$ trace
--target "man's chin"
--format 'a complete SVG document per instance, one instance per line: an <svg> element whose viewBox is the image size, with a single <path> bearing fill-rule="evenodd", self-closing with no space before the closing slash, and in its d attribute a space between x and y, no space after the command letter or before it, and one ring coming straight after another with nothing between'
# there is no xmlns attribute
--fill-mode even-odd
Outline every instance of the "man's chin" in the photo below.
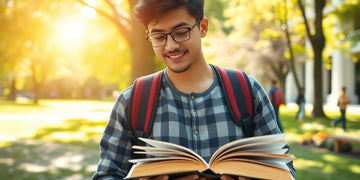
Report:
<svg viewBox="0 0 360 180"><path fill-rule="evenodd" d="M172 71L174 73L182 73L187 71L191 66L192 65L187 65L189 66L178 68L174 68L168 67L170 71Z"/></svg>

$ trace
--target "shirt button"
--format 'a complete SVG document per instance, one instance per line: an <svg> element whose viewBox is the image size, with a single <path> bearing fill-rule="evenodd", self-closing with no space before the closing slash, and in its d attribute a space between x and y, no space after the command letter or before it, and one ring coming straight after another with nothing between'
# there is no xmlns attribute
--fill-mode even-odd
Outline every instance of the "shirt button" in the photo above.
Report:
<svg viewBox="0 0 360 180"><path fill-rule="evenodd" d="M194 134L198 135L199 134L198 130L194 130Z"/></svg>

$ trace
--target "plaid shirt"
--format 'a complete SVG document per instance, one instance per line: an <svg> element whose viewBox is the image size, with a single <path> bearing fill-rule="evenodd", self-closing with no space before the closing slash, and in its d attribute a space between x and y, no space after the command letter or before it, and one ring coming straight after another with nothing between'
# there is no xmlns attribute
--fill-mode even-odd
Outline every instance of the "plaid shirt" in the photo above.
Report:
<svg viewBox="0 0 360 180"><path fill-rule="evenodd" d="M212 85L205 92L185 94L181 92L174 87L165 73L163 73L162 85L157 107L156 114L151 134L149 138L164 141L175 143L193 150L200 155L208 162L211 155L221 146L233 140L244 138L245 136L241 127L234 124L232 119L219 83L216 75ZM97 179L123 179L129 171L132 165L128 161L131 157L131 148L132 144L126 130L128 126L126 116L132 87L132 85L120 94L116 102L100 143L101 157L99 162L97 171L92 178ZM255 125L254 134L256 136L280 133L275 117L274 111L266 93L260 84L254 78L249 77L253 92L255 98L253 102L255 105L253 120ZM289 166L294 175L294 170L291 163Z"/></svg>

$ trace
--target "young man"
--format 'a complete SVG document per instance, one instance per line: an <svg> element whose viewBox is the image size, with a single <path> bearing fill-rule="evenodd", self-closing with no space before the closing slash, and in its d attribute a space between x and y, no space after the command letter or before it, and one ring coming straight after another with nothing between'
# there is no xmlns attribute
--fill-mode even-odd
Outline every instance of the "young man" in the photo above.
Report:
<svg viewBox="0 0 360 180"><path fill-rule="evenodd" d="M331 122L332 127L335 127L338 123L342 123L342 127L345 132L347 131L346 122L346 110L347 106L350 101L348 99L346 95L346 87L343 87L338 100L339 104L338 103L340 110L341 116L340 118L336 120Z"/></svg>
<svg viewBox="0 0 360 180"><path fill-rule="evenodd" d="M225 97L221 90L218 77L214 74L214 68L205 62L200 40L206 36L208 28L208 19L203 15L204 0L140 0L134 12L147 29L147 37L157 56L166 66L161 83L160 96L157 101L156 113L149 138L164 141L172 142L191 149L200 154L207 162L216 149L225 144L236 139L246 138L242 128L234 123L229 113L230 110L226 104ZM100 144L101 156L97 170L92 179L123 179L128 173L132 165L129 161L132 155L132 143L126 130L128 126L127 114L132 86L122 92L117 100ZM277 125L274 111L264 89L254 78L249 78L254 96L254 112L253 119L255 136L281 133ZM205 179L195 174L180 178L183 179ZM167 174L153 178L156 179L168 179ZM288 163L292 173L295 173L292 163ZM232 179L232 177L224 175L220 179Z"/></svg>
<svg viewBox="0 0 360 180"><path fill-rule="evenodd" d="M300 88L300 91L297 98L296 103L297 103L299 108L296 114L296 118L298 121L299 122L303 122L303 119L305 115L305 97L304 92L305 94L305 90L302 86L302 88Z"/></svg>
<svg viewBox="0 0 360 180"><path fill-rule="evenodd" d="M271 88L269 92L269 97L275 111L276 116L276 120L280 129L281 132L283 132L283 127L280 121L279 116L279 111L280 105L275 102L276 100L276 98L283 98L281 97L276 97L276 92L281 90L276 86L277 82L276 80L272 80L271 83Z"/></svg>

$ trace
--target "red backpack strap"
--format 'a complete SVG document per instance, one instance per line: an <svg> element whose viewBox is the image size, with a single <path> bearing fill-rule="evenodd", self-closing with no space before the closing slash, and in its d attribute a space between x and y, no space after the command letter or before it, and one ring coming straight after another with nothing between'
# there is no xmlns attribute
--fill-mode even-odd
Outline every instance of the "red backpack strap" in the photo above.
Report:
<svg viewBox="0 0 360 180"><path fill-rule="evenodd" d="M231 69L223 68L216 66L214 66L218 75L221 80L220 81L221 86L226 97L227 103L229 107L233 110L230 112L236 124L238 124L242 126L246 136L249 137L253 135L253 124L252 120L253 112L253 103L252 101L253 97L251 85L247 76L243 71Z"/></svg>
<svg viewBox="0 0 360 180"><path fill-rule="evenodd" d="M146 76L141 77L136 80L133 85L128 114L128 124L132 126L130 128L135 136L136 137L146 137L150 134L154 116L155 116L157 101L156 101L160 91L160 87L162 76L162 71Z"/></svg>

